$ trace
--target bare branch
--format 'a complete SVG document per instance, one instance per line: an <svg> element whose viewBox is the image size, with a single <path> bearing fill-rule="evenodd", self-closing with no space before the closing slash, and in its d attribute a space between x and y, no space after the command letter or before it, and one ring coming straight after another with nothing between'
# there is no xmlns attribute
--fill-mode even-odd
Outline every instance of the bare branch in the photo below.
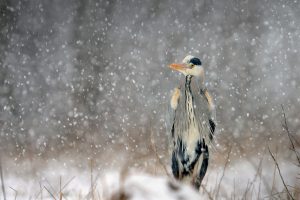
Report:
<svg viewBox="0 0 300 200"><path fill-rule="evenodd" d="M276 168L277 170L276 166L274 166L273 177L271 190L271 194L273 194L273 191L275 187L276 175ZM276 145L276 151L275 156L277 156L278 148Z"/></svg>
<svg viewBox="0 0 300 200"><path fill-rule="evenodd" d="M54 188L48 180L47 178L45 179L46 183L50 186L50 188L53 192L53 193L57 194L56 193ZM45 186L44 187L45 189Z"/></svg>
<svg viewBox="0 0 300 200"><path fill-rule="evenodd" d="M41 200L43 200L43 188L41 182L39 182L40 188L40 190Z"/></svg>
<svg viewBox="0 0 300 200"><path fill-rule="evenodd" d="M64 185L61 189L62 192L75 178L75 176L73 176L68 182L64 184Z"/></svg>
<svg viewBox="0 0 300 200"><path fill-rule="evenodd" d="M204 187L202 183L201 186L202 188L208 196L209 199L212 200L213 200L213 197L212 197L210 192L207 190L205 186Z"/></svg>
<svg viewBox="0 0 300 200"><path fill-rule="evenodd" d="M15 193L15 200L17 199L17 197L18 193L16 189L15 189L10 186L8 187L13 190Z"/></svg>
<svg viewBox="0 0 300 200"><path fill-rule="evenodd" d="M1 183L3 195L4 200L6 200L5 184L4 182L3 173L1 161L1 158L0 161L0 173Z"/></svg>
<svg viewBox="0 0 300 200"><path fill-rule="evenodd" d="M160 157L159 157L155 143L155 141L153 136L153 132L151 129L151 140L150 138L152 150L154 151L156 157L159 162L159 163L163 168L167 176L171 177L171 176L168 172L166 167Z"/></svg>
<svg viewBox="0 0 300 200"><path fill-rule="evenodd" d="M279 166L274 156L270 150L269 146L268 145L268 149L271 156L273 160L274 161L278 171L283 184L289 196L292 200L294 200L293 196L291 195L289 189L288 191L287 185L286 185L281 173Z"/></svg>
<svg viewBox="0 0 300 200"><path fill-rule="evenodd" d="M279 196L286 193L286 191L281 191L283 192L277 192L273 194L266 196L263 197L263 199L275 199L275 196Z"/></svg>
<svg viewBox="0 0 300 200"><path fill-rule="evenodd" d="M53 194L45 187L47 186L44 186L44 187L48 193L52 196L53 199L57 200Z"/></svg>
<svg viewBox="0 0 300 200"><path fill-rule="evenodd" d="M223 178L225 174L225 171L229 162L229 159L232 148L232 147L231 145L227 155L225 163L223 170L222 175L218 184L217 190L216 193L216 199L218 199L218 196L220 188L221 183Z"/></svg>
<svg viewBox="0 0 300 200"><path fill-rule="evenodd" d="M91 199L94 200L94 189L93 174L93 159L91 159L90 162L90 178L91 184L90 182L91 186L91 192L90 190L91 194Z"/></svg>
<svg viewBox="0 0 300 200"><path fill-rule="evenodd" d="M236 191L235 186L235 179L234 177L234 181L233 188L234 186L233 191L233 200L235 200L235 191L236 193L235 189Z"/></svg>
<svg viewBox="0 0 300 200"><path fill-rule="evenodd" d="M249 188L253 188L254 187L254 183L256 182L257 177L261 176L262 167L262 163L264 158L263 156L260 160L259 165L258 165L256 173L253 179L250 183Z"/></svg>
<svg viewBox="0 0 300 200"><path fill-rule="evenodd" d="M60 175L59 184L60 188L59 186L60 190L59 191L59 200L62 200L62 195L63 197L62 192L62 185L61 187L62 183L62 178Z"/></svg>
<svg viewBox="0 0 300 200"><path fill-rule="evenodd" d="M250 182L248 178L247 184L243 197L243 199L247 199L247 194L249 189L250 183L249 185Z"/></svg>
<svg viewBox="0 0 300 200"><path fill-rule="evenodd" d="M291 132L290 134L289 128L287 122L286 116L283 105L281 104L283 118L284 120L284 124L282 125L283 127L286 131L288 135L290 143L291 143L292 149L292 150L295 154L297 158L298 162L299 165L300 163L300 158L297 151L296 150L294 143L291 137Z"/></svg>

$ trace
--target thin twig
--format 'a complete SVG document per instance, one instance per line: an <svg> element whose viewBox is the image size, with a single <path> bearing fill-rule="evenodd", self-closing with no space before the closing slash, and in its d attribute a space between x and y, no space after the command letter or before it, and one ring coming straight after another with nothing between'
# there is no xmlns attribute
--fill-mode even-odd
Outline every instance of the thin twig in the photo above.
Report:
<svg viewBox="0 0 300 200"><path fill-rule="evenodd" d="M248 178L247 184L243 197L243 199L247 199L247 195L249 188L249 184L250 186L249 181L249 180Z"/></svg>
<svg viewBox="0 0 300 200"><path fill-rule="evenodd" d="M50 188L53 192L53 193L57 194L57 193L54 188L50 183L47 178L45 179L46 183L50 186ZM44 185L44 187L45 187L45 186Z"/></svg>
<svg viewBox="0 0 300 200"><path fill-rule="evenodd" d="M235 177L233 181L234 181L233 188L234 186L233 191L233 200L235 200L235 191L236 193L235 189L236 191L235 186Z"/></svg>
<svg viewBox="0 0 300 200"><path fill-rule="evenodd" d="M0 171L1 183L3 195L4 200L6 200L5 184L4 182L3 173L1 161L1 158L0 161Z"/></svg>
<svg viewBox="0 0 300 200"><path fill-rule="evenodd" d="M43 188L41 182L39 183L40 187L41 200L43 200Z"/></svg>
<svg viewBox="0 0 300 200"><path fill-rule="evenodd" d="M100 194L98 190L97 191L98 200L101 200L102 198L101 199Z"/></svg>
<svg viewBox="0 0 300 200"><path fill-rule="evenodd" d="M292 200L294 200L293 196L291 195L289 189L288 191L287 185L286 185L281 173L279 166L276 160L269 147L268 145L268 149L271 156L273 160L274 161L278 171L283 184L288 194Z"/></svg>
<svg viewBox="0 0 300 200"><path fill-rule="evenodd" d="M63 187L62 188L62 192L75 178L75 176L74 176L66 183L65 183Z"/></svg>
<svg viewBox="0 0 300 200"><path fill-rule="evenodd" d="M90 172L91 186L91 199L94 200L94 190L93 175L93 159L91 159L90 164Z"/></svg>
<svg viewBox="0 0 300 200"><path fill-rule="evenodd" d="M95 177L93 174L93 185L92 183L93 187L94 188L91 188L87 194L86 194L84 199L91 199L92 197L92 193L90 192L93 192L94 200L95 198L95 192L97 187L97 183L96 183L99 178L100 175L98 173Z"/></svg>
<svg viewBox="0 0 300 200"><path fill-rule="evenodd" d="M152 150L154 151L156 157L159 162L159 163L163 168L167 176L171 177L171 176L168 172L166 167L160 157L159 157L155 143L155 141L153 136L153 132L151 129L151 136L150 134L151 140L150 138Z"/></svg>
<svg viewBox="0 0 300 200"><path fill-rule="evenodd" d="M263 156L260 160L259 165L258 165L256 173L252 181L250 182L249 186L249 190L251 190L251 196L253 196L252 193L255 186L254 185L255 181L256 183L257 176L258 178L261 174L262 168L262 163L264 158Z"/></svg>
<svg viewBox="0 0 300 200"><path fill-rule="evenodd" d="M218 196L220 188L221 183L224 177L227 166L229 162L229 159L232 148L232 147L231 145L227 155L225 163L223 170L222 175L218 184L217 190L216 193L216 199L218 199Z"/></svg>
<svg viewBox="0 0 300 200"><path fill-rule="evenodd" d="M298 162L299 165L300 163L300 158L296 150L295 146L291 137L291 132L290 134L289 128L287 122L285 111L283 106L281 103L282 112L284 120L284 124L282 125L283 127L286 131L288 135L290 143L291 143L292 149L292 150L295 154L297 158Z"/></svg>
<svg viewBox="0 0 300 200"><path fill-rule="evenodd" d="M10 186L8 187L13 190L15 193L15 200L17 199L17 197L18 193L16 189L15 189Z"/></svg>
<svg viewBox="0 0 300 200"><path fill-rule="evenodd" d="M217 171L214 185L213 189L214 187L213 192L215 194L217 189L218 183L219 171L218 173Z"/></svg>
<svg viewBox="0 0 300 200"><path fill-rule="evenodd" d="M43 200L43 195L42 190L43 190L41 181L39 181L40 190L34 195L33 194L34 198L34 199L38 199L39 195L40 196L40 200Z"/></svg>
<svg viewBox="0 0 300 200"><path fill-rule="evenodd" d="M262 171L259 177L259 181L258 192L257 199L260 199L261 183L262 179L261 176L262 178Z"/></svg>
<svg viewBox="0 0 300 200"><path fill-rule="evenodd" d="M245 154L247 153L245 147L243 147L240 143L240 142L233 138L232 137L232 142L234 142L236 148L238 148L238 150L242 153L240 154ZM265 178L262 179L262 181L264 186L264 188L265 186L267 191L271 191L271 189L269 185L269 181ZM245 160L253 167L253 170L256 170L257 168L255 161L253 161L250 159Z"/></svg>
<svg viewBox="0 0 300 200"><path fill-rule="evenodd" d="M202 183L201 186L202 188L208 196L209 199L212 200L213 200L213 197L212 197L210 192L207 190L205 186L204 187Z"/></svg>
<svg viewBox="0 0 300 200"><path fill-rule="evenodd" d="M62 192L62 178L60 175L60 185L59 196L59 200L62 200L62 195L63 197Z"/></svg>
<svg viewBox="0 0 300 200"><path fill-rule="evenodd" d="M271 196L273 193L273 191L275 187L276 175L276 168L277 170L276 166L274 166L273 177L271 191ZM276 151L275 156L277 156L278 148L276 145Z"/></svg>
<svg viewBox="0 0 300 200"><path fill-rule="evenodd" d="M274 199L275 196L279 196L279 195L287 193L285 192L287 191L283 191L281 192L277 192L273 194L265 196L264 198L263 196L263 199ZM272 198L272 197L273 197L274 198Z"/></svg>
<svg viewBox="0 0 300 200"><path fill-rule="evenodd" d="M52 196L53 199L57 200L53 194L48 190L46 186L44 186L44 187L48 193Z"/></svg>

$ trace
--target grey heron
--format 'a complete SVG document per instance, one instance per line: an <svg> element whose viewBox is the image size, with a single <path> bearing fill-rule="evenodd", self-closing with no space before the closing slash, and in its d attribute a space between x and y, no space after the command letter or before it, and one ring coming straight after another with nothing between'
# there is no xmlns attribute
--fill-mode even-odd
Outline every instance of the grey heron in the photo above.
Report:
<svg viewBox="0 0 300 200"><path fill-rule="evenodd" d="M171 156L172 168L172 172L175 178L181 181L188 182L192 184L198 190L207 170L209 158L209 145L212 141L215 128L215 124L213 115L214 111L214 106L212 98L204 84L204 71L200 59L190 55L188 55L183 59L182 63L176 64L171 64L170 68L184 74L185 78L185 84L174 89L171 98L170 105L171 109L170 124L172 158Z"/></svg>

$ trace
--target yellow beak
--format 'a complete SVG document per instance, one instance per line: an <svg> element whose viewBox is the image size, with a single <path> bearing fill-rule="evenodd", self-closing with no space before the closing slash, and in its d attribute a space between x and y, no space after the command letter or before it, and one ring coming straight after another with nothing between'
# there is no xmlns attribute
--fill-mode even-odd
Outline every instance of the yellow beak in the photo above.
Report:
<svg viewBox="0 0 300 200"><path fill-rule="evenodd" d="M189 68L184 64L173 63L169 65L170 68L174 70L182 72L186 70L187 69Z"/></svg>

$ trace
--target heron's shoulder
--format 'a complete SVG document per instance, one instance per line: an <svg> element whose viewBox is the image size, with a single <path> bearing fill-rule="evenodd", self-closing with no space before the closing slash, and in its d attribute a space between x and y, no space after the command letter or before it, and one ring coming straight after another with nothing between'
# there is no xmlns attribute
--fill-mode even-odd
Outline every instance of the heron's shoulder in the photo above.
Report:
<svg viewBox="0 0 300 200"><path fill-rule="evenodd" d="M191 89L194 94L201 94L199 93L205 89L205 87L203 84L202 85L198 79L193 78L191 82Z"/></svg>

